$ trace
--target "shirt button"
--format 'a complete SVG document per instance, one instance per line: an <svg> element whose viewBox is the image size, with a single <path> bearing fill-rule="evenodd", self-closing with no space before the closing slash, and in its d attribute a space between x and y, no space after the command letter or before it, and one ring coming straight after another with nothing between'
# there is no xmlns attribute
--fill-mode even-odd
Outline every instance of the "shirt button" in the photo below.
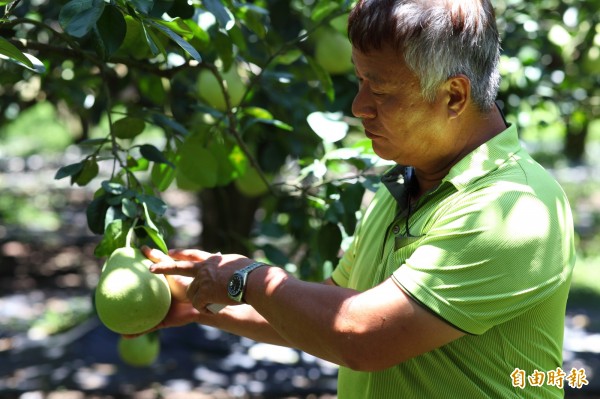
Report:
<svg viewBox="0 0 600 399"><path fill-rule="evenodd" d="M392 231L394 234L398 234L400 230L400 227L398 225L394 225L392 229Z"/></svg>

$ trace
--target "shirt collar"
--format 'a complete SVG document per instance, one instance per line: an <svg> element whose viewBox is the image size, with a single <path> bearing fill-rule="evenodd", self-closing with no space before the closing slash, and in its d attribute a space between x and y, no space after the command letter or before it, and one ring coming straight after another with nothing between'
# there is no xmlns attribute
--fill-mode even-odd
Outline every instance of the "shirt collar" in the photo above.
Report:
<svg viewBox="0 0 600 399"><path fill-rule="evenodd" d="M459 190L467 186L474 181L484 176L497 169L509 159L522 149L519 140L517 130L515 125L511 125L502 132L480 146L462 159L450 169L448 175L444 178L442 182L448 181L452 184Z"/></svg>
<svg viewBox="0 0 600 399"><path fill-rule="evenodd" d="M397 203L403 206L407 203L409 191L413 183L413 167L402 165L396 165L388 170L382 175L381 180Z"/></svg>

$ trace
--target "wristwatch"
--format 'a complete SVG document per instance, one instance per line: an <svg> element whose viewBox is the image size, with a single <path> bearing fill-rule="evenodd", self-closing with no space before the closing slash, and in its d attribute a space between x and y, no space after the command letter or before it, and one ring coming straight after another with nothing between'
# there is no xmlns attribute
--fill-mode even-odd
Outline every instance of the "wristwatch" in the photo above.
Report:
<svg viewBox="0 0 600 399"><path fill-rule="evenodd" d="M248 275L254 270L262 266L267 266L267 264L260 262L255 262L235 272L230 279L227 286L228 296L235 301L242 303L246 303L243 298L245 292Z"/></svg>

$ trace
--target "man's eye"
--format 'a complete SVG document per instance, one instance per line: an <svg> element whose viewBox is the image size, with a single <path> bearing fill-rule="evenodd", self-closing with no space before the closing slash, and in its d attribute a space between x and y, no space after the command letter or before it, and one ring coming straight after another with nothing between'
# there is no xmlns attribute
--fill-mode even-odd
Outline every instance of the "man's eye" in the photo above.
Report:
<svg viewBox="0 0 600 399"><path fill-rule="evenodd" d="M380 97L385 95L385 93L373 91L371 91L372 95L377 96L375 97Z"/></svg>

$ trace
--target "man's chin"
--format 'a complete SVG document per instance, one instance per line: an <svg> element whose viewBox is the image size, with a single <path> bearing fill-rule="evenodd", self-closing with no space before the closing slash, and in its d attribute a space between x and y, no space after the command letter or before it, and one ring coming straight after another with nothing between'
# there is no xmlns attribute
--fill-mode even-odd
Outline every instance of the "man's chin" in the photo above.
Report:
<svg viewBox="0 0 600 399"><path fill-rule="evenodd" d="M394 158L389 150L390 150L389 146L386 146L385 143L377 143L376 141L372 140L371 145L372 143L372 148L376 155L380 158L387 161L394 161Z"/></svg>

